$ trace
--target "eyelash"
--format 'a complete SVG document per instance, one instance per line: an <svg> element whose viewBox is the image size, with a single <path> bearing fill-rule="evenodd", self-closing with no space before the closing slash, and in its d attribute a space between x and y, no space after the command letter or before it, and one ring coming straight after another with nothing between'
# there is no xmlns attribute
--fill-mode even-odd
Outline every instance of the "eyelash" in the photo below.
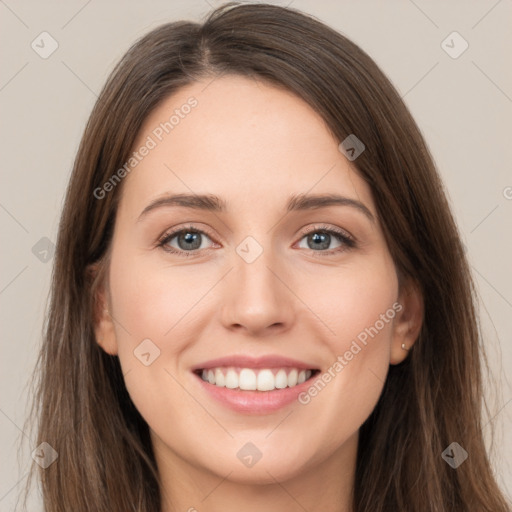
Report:
<svg viewBox="0 0 512 512"><path fill-rule="evenodd" d="M357 245L355 239L344 231L324 225L317 225L306 231L302 232L299 241L308 235L314 233L320 233L334 235L343 244L342 246L331 250L317 251L310 249L316 256L323 257L328 256L355 248ZM192 251L177 250L168 246L169 241L173 239L177 235L190 232L197 233L204 235L211 239L213 238L208 232L191 226L178 229L174 231L164 233L157 242L157 246L169 253L185 257L192 257L197 256L199 249L195 249Z"/></svg>

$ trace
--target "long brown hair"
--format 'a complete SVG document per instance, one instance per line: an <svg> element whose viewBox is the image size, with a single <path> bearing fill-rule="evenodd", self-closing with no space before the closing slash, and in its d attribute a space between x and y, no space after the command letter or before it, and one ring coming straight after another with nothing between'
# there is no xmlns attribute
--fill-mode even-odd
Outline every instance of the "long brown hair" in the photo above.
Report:
<svg viewBox="0 0 512 512"><path fill-rule="evenodd" d="M37 443L47 442L60 454L57 462L39 471L46 512L133 511L160 512L159 478L147 426L127 394L118 358L105 353L95 341L93 328L94 284L89 272L93 263L105 267L122 183L100 200L94 194L128 159L143 121L165 98L191 82L230 73L266 80L298 95L321 115L339 142L354 133L367 149L352 163L371 188L386 240L398 272L418 282L424 298L424 322L419 338L404 363L391 367L381 397L374 411L361 428L353 500L354 512L415 511L502 511L510 510L494 479L482 437L482 373L474 287L461 241L431 156L419 130L396 90L371 58L350 40L317 20L294 9L265 4L241 5L232 2L213 11L202 24L182 21L161 25L135 43L113 70L92 111L76 157L59 228L51 292L32 411L38 421ZM455 440L468 452L470 458L454 470L440 454Z"/></svg>

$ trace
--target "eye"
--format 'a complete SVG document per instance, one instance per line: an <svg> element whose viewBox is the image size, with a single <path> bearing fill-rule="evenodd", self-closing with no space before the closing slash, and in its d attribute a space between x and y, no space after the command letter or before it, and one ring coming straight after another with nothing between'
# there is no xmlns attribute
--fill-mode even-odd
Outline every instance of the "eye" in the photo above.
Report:
<svg viewBox="0 0 512 512"><path fill-rule="evenodd" d="M323 256L341 252L347 250L356 246L354 238L347 233L341 230L326 226L315 226L304 233L301 242L305 239L306 247L299 245L299 248L303 248L310 249L321 254ZM332 243L338 244L332 247Z"/></svg>
<svg viewBox="0 0 512 512"><path fill-rule="evenodd" d="M308 249L322 256L326 256L348 250L356 246L356 240L344 230L322 225L320 226L314 226L302 234L299 244L299 248L304 249ZM204 244L205 239L212 240L208 233L200 229L191 226L174 230L170 232L166 232L158 241L157 245L167 252L181 256L188 257L197 255L202 250L206 250L212 247ZM304 239L306 243L306 247L301 243ZM333 248L331 244L338 244Z"/></svg>
<svg viewBox="0 0 512 512"><path fill-rule="evenodd" d="M188 227L165 233L158 243L158 246L163 248L165 251L185 256L193 256L195 252L206 248L203 243L205 237L211 240L207 233L199 229L191 227Z"/></svg>

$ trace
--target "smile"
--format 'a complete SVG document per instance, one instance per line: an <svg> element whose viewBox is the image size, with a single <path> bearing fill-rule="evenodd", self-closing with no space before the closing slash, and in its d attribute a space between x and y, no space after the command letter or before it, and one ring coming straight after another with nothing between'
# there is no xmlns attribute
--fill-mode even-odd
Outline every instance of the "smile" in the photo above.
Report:
<svg viewBox="0 0 512 512"><path fill-rule="evenodd" d="M203 381L218 387L224 387L229 389L247 391L260 391L264 392L279 389L291 388L301 384L312 377L316 370L307 370L296 368L264 368L258 369L234 367L217 367L197 371Z"/></svg>

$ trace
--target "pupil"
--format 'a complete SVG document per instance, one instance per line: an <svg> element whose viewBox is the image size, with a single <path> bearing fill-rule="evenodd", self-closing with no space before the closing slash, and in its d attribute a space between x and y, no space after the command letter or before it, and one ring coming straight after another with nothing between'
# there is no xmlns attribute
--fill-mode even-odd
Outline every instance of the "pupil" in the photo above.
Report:
<svg viewBox="0 0 512 512"><path fill-rule="evenodd" d="M313 247L310 246L310 248L319 249L317 248L325 249L329 247L330 239L330 235L327 233L316 233L311 236L313 240Z"/></svg>
<svg viewBox="0 0 512 512"><path fill-rule="evenodd" d="M186 248L189 249L195 249L199 248L201 244L200 241L200 234L198 233L192 233L188 232L184 234L183 234L179 237L179 241L183 241L187 244L189 244ZM191 247L190 244L193 244L195 243L195 245Z"/></svg>

